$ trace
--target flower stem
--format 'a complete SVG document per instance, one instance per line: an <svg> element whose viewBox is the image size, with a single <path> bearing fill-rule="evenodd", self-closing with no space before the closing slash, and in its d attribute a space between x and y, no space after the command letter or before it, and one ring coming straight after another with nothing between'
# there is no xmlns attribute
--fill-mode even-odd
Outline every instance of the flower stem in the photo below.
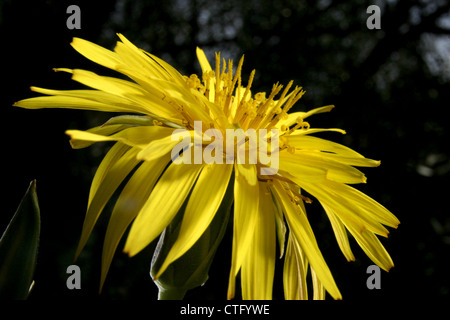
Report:
<svg viewBox="0 0 450 320"><path fill-rule="evenodd" d="M158 298L160 300L182 300L187 292L184 288L180 288L172 287L170 288L163 288L165 289L160 288Z"/></svg>

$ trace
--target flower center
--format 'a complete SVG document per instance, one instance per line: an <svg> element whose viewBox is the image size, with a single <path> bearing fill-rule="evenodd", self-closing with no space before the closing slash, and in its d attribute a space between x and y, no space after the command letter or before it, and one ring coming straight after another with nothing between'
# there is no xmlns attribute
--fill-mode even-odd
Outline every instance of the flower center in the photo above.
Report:
<svg viewBox="0 0 450 320"><path fill-rule="evenodd" d="M259 92L252 96L251 88L255 74L255 70L252 71L248 80L247 86L243 88L241 74L244 57L241 58L235 72L233 72L233 61L229 60L228 65L224 59L221 65L220 53L216 53L216 58L215 71L203 72L202 82L195 73L189 77L185 77L186 85L192 90L196 90L210 102L217 106L227 120L227 127L242 128L244 131L250 128L258 130L263 128L269 130L276 127L280 120L285 120L288 116L288 112L297 101L302 97L305 92L301 87L296 87L289 92L294 81L289 82L283 89L283 85L276 83L273 87L268 97L266 97L266 92ZM290 129L285 126L278 129L287 134L307 124L302 119L298 119L296 126ZM206 111L212 114L208 104L205 104ZM278 101L274 99L281 92ZM221 128L214 125L215 128L222 130L226 128ZM185 119L189 122L192 119Z"/></svg>

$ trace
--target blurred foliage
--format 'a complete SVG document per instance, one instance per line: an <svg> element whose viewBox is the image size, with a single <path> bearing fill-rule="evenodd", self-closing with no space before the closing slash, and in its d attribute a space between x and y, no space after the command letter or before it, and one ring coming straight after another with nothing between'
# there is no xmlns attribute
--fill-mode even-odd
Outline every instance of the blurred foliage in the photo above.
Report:
<svg viewBox="0 0 450 320"><path fill-rule="evenodd" d="M309 211L321 247L345 299L395 299L426 294L426 299L446 296L450 289L448 253L450 248L450 219L447 205L450 165L449 131L446 110L449 100L450 58L450 1L417 0L343 1L258 0L240 1L173 0L57 1L0 1L0 33L4 50L2 117L4 124L0 129L4 140L4 166L8 171L5 183L9 192L0 194L2 203L17 203L24 184L33 179L41 180L42 236L36 278L41 283L32 298L60 297L130 298L156 299L157 291L148 274L153 246L131 260L118 251L101 296L97 295L100 267L100 257L105 221L100 221L87 247L77 262L82 271L82 290L70 291L65 287L66 267L71 264L83 221L90 182L107 144L76 151L70 149L64 130L71 128L85 129L99 123L102 115L89 112L58 110L27 111L11 108L12 102L34 95L27 89L32 85L61 89L78 87L69 79L52 71L53 67L85 68L105 74L109 72L78 55L69 45L72 36L82 37L112 49L117 38L114 33L121 32L137 45L166 60L186 74L200 71L195 56L195 47L200 45L212 59L214 51L220 51L225 58L237 59L245 53L244 73L256 69L254 91L268 91L274 82L286 83L292 79L308 91L296 107L302 110L329 104L337 105L332 113L318 116L311 120L311 125L319 127L339 127L347 130L347 135L326 137L350 146L370 158L383 160L380 168L367 170L368 184L360 188L382 203L399 217L402 225L383 241L397 266L382 276L382 290L366 289L366 268L371 263L354 244L357 262L346 263L316 202ZM187 298L225 298L229 267L230 239L226 237L213 263L209 279L205 286L188 294ZM367 8L371 3L381 7L381 30L370 30L366 28ZM72 3L81 7L81 30L68 30L66 9ZM276 299L283 298L279 274L275 286ZM8 217L1 215L0 227L6 226Z"/></svg>

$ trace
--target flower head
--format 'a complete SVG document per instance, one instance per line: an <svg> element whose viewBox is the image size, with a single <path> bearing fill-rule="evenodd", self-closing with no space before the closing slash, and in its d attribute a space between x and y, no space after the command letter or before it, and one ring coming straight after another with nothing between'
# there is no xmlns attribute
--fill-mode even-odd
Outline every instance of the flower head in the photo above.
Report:
<svg viewBox="0 0 450 320"><path fill-rule="evenodd" d="M213 70L201 48L196 50L203 76L183 76L166 62L138 48L119 33L120 40L113 52L85 40L74 38L72 46L86 58L129 77L131 81L102 76L85 70L54 69L72 74L72 79L92 88L79 90L54 90L32 87L33 91L47 95L19 101L14 105L25 108L67 108L126 113L113 118L104 124L86 131L67 130L73 148L82 148L101 141L115 142L100 164L92 182L87 211L77 254L82 250L103 208L123 181L128 177L112 212L106 234L102 262L102 284L120 239L130 227L124 250L132 257L157 238L171 222L179 211L183 210L179 233L154 278L159 278L171 264L185 254L198 240L209 226L224 199L227 189L233 188L233 236L228 298L235 297L235 277L240 272L243 299L271 299L277 244L284 261L283 280L286 299L307 298L306 279L310 268L315 298L323 298L326 290L334 299L340 299L341 295L316 241L315 235L307 217L305 203L311 202L305 191L321 203L330 221L339 246L348 261L354 260L348 237L347 230L369 257L384 270L389 270L394 263L376 236L388 236L387 227L398 227L398 219L379 203L349 185L367 182L364 174L354 167L376 167L381 162L365 158L348 147L310 135L324 131L346 132L340 129L312 129L306 120L312 115L330 111L334 106L327 106L304 112L288 112L305 92L291 82L285 86L276 83L269 92L253 93L251 89L255 70L244 84L241 76L243 57L235 67L232 61L225 62L217 53ZM225 135L232 145L223 146ZM238 131L230 141L227 136ZM215 161L206 162L204 155Z"/></svg>

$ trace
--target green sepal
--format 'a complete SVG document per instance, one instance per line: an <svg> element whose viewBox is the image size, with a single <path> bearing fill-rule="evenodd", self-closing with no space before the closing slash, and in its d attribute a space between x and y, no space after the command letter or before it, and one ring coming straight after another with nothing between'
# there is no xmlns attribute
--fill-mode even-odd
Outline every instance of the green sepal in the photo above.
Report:
<svg viewBox="0 0 450 320"><path fill-rule="evenodd" d="M154 119L148 116L128 115L119 115L121 116L116 116L111 118L101 126L114 125L120 124L119 125L141 126L149 126L153 125L153 123Z"/></svg>
<svg viewBox="0 0 450 320"><path fill-rule="evenodd" d="M182 256L171 264L158 279L154 281L159 290L158 300L182 300L188 290L201 286L207 281L210 267L217 249L226 231L230 215L231 207L234 198L233 191L233 184L234 178L231 177L227 190L220 206L213 220L198 241ZM177 237L179 232L184 211L184 205L173 221L164 231L161 235L154 253L151 265L150 274L153 279L160 268Z"/></svg>
<svg viewBox="0 0 450 320"><path fill-rule="evenodd" d="M0 240L0 299L23 300L27 299L31 287L33 283L33 278L36 264L38 247L40 232L40 213L36 189L36 181L33 180L21 201L17 210L2 236Z"/></svg>
<svg viewBox="0 0 450 320"><path fill-rule="evenodd" d="M102 125L102 127L110 125L116 125L139 126L151 126L155 124L155 121L165 125L169 127L178 128L183 128L182 126L171 122L164 119L160 119L156 117L145 116L133 115L122 115L116 116L111 118Z"/></svg>

